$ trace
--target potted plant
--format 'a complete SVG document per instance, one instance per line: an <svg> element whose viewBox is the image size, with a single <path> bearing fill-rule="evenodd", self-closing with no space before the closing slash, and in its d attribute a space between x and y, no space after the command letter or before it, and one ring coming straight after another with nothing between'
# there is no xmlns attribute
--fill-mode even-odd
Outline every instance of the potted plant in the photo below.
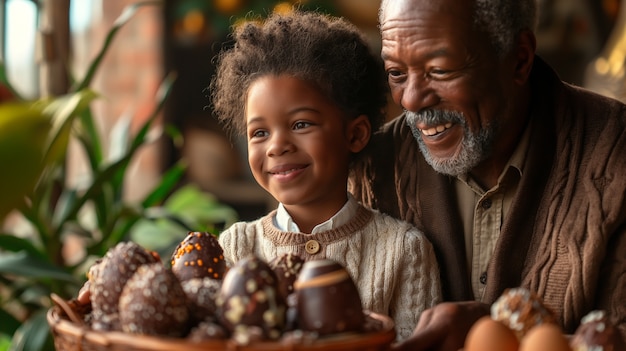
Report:
<svg viewBox="0 0 626 351"><path fill-rule="evenodd" d="M13 195L0 197L0 223L10 209L18 212L26 225L25 236L14 232L0 232L0 350L54 350L45 315L51 306L50 295L55 294L67 299L74 297L86 279L85 273L89 265L120 241L132 239L149 248L166 253L173 244L183 238L188 230L216 231L238 219L235 211L193 185L179 187L186 168L183 160L164 173L160 183L139 202L128 202L124 197L124 183L129 165L138 150L159 138L165 130L154 123L166 101L176 74L169 74L163 81L157 95L157 105L136 134L132 135L129 120L120 119L123 138L111 142L124 152L113 155L102 150L104 143L91 113L90 102L99 96L89 88L101 62L121 27L130 20L139 7L156 2L146 2L129 6L111 28L100 51L91 64L83 79L78 81L67 95L34 101L22 101L6 78L4 67L0 64L0 84L12 92L17 101L0 105L0 138L4 127L13 138L0 139L0 162L13 162L11 168L0 171L0 191L14 191ZM67 170L64 158L70 136L75 138L86 156L91 178L84 186L71 186L64 182ZM79 238L84 255L71 261L63 253L71 238ZM6 161L17 153L19 157L12 157L24 162Z"/></svg>

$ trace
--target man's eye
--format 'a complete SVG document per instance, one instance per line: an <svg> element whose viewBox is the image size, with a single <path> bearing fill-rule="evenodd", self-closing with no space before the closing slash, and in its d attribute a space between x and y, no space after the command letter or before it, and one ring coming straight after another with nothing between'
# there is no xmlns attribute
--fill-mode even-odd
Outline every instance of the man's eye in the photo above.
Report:
<svg viewBox="0 0 626 351"><path fill-rule="evenodd" d="M396 78L400 77L404 74L400 71L396 70L388 70L387 73L389 77Z"/></svg>
<svg viewBox="0 0 626 351"><path fill-rule="evenodd" d="M450 72L446 70L440 69L433 69L429 71L429 75L432 77L437 78L439 79L444 78L449 75Z"/></svg>

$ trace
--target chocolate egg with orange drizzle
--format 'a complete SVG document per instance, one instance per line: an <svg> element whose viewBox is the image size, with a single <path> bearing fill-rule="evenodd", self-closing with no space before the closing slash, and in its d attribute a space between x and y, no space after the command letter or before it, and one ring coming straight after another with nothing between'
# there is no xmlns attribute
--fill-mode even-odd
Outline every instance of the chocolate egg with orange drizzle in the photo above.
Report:
<svg viewBox="0 0 626 351"><path fill-rule="evenodd" d="M189 232L186 237L175 249L171 259L171 268L173 272L181 282L195 278L202 278L223 279L226 269L226 264L224 259L223 250L218 241L216 236L207 232Z"/></svg>

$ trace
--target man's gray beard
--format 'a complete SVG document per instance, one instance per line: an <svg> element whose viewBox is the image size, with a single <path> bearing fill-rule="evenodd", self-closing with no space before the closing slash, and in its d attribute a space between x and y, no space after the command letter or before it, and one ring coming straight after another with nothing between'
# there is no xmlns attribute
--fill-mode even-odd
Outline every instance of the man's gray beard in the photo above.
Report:
<svg viewBox="0 0 626 351"><path fill-rule="evenodd" d="M453 176L458 176L467 173L490 155L494 137L497 133L497 123L492 123L482 129L476 134L472 133L468 127L462 114L454 111L428 110L418 113L405 111L407 124L411 129L414 136L425 159L431 166L437 172ZM415 126L419 123L424 123L428 125L442 125L448 123L458 124L464 129L464 135L460 150L457 155L447 158L437 158L432 155L423 140L423 133Z"/></svg>

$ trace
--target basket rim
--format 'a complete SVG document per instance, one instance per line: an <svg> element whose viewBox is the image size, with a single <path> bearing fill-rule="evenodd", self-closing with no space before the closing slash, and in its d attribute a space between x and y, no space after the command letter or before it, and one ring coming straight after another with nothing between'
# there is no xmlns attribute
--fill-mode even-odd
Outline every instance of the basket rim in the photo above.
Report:
<svg viewBox="0 0 626 351"><path fill-rule="evenodd" d="M360 333L344 333L326 337L304 344L286 341L263 341L245 345L240 345L230 339L208 340L196 342L183 338L176 338L172 337L128 334L120 331L111 331L107 332L94 330L85 325L79 325L69 320L61 308L56 305L50 308L47 313L47 320L55 338L60 334L71 337L81 343L85 342L105 347L114 346L124 346L135 349L161 351L168 351L183 346L189 351L204 350L255 351L276 350L280 349L284 350L301 351L322 350L329 347L340 349L344 347L351 348L371 346L377 344L385 344L389 345L396 339L395 324L390 317L372 312L367 312L371 317L382 322L383 328L379 331L364 334Z"/></svg>

